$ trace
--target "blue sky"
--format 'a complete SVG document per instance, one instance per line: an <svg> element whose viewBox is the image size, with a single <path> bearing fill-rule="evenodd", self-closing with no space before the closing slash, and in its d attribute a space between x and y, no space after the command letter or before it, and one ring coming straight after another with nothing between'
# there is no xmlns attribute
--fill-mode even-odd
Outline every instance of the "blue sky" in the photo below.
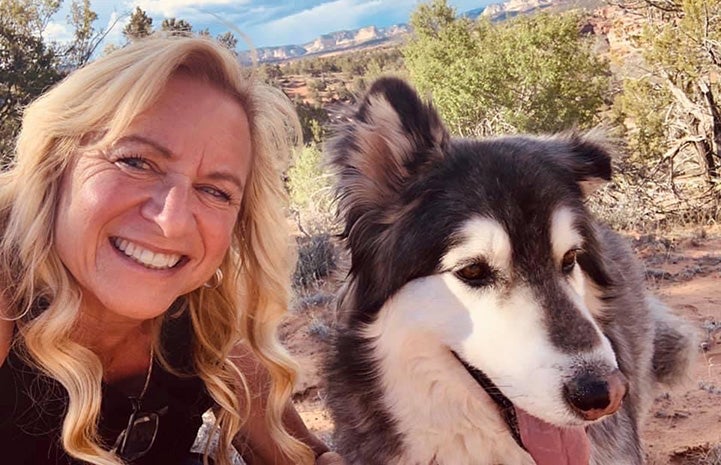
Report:
<svg viewBox="0 0 721 465"><path fill-rule="evenodd" d="M231 25L246 34L257 47L297 44L307 43L324 33L373 25L383 27L408 21L410 13L422 2L418 0L295 0L287 1L253 0L91 0L91 6L99 15L96 28L104 28L120 18L108 37L107 42L123 43L122 31L130 12L138 5L153 18L153 24L159 26L164 18L171 17L186 19L197 29L208 28L214 35L229 30ZM61 41L67 40L72 32L65 23L71 0L63 0L63 7L46 29L45 38ZM447 2L460 13L501 0L450 0Z"/></svg>

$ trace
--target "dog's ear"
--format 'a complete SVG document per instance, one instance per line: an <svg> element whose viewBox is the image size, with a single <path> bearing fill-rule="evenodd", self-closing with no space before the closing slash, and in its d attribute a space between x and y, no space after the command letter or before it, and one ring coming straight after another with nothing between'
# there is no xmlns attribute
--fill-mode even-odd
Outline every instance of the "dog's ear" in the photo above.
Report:
<svg viewBox="0 0 721 465"><path fill-rule="evenodd" d="M566 136L570 150L569 157L564 161L575 177L584 195L588 196L603 184L611 180L612 172L612 161L613 145L602 132L595 130L585 133L572 132Z"/></svg>
<svg viewBox="0 0 721 465"><path fill-rule="evenodd" d="M415 91L405 82L396 78L381 78L373 83L350 121L338 127L336 136L330 140L326 147L330 163L338 175L337 186L341 210L345 215L346 224L348 228L368 210L387 207L397 200L409 178L422 175L434 161L442 157L450 136L432 105L423 102Z"/></svg>
<svg viewBox="0 0 721 465"><path fill-rule="evenodd" d="M551 138L562 144L562 148L554 153L554 160L567 171L578 185L582 193L586 197L604 183L610 181L612 174L612 161L614 150L614 144L600 130L594 130L586 133L570 132L555 136ZM605 288L615 286L616 282L608 267L609 260L605 255L599 241L599 232L592 222L591 224L578 225L581 229L582 234L585 238L584 251L578 258L579 265L585 272L597 285Z"/></svg>

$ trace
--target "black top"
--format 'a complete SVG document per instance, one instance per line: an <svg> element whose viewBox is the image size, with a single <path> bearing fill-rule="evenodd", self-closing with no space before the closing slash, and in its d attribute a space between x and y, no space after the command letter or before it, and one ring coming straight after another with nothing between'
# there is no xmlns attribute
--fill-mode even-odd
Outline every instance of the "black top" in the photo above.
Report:
<svg viewBox="0 0 721 465"><path fill-rule="evenodd" d="M67 392L58 382L42 375L25 363L12 349L0 370L0 462L4 465L35 465L80 464L66 455L60 442L60 432L67 405ZM147 390L141 404L141 412L159 414L158 433L150 451L132 464L178 464L188 455L202 421L201 415L214 404L198 376L177 376L168 372L155 362ZM99 431L106 448L111 449L119 435L126 427L133 408L129 398L111 385L102 384L103 393ZM163 332L163 344L171 365L184 373L189 372L191 334L188 318L182 317L174 320L166 319Z"/></svg>

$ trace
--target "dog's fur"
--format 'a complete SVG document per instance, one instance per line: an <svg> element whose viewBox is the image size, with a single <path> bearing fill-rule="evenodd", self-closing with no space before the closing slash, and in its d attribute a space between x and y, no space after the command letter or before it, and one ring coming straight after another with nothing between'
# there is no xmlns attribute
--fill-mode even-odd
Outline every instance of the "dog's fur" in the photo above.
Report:
<svg viewBox="0 0 721 465"><path fill-rule="evenodd" d="M349 122L342 125L327 149L338 178L339 211L345 226L343 235L351 256L351 267L339 301L341 320L328 368L328 402L336 427L335 444L352 464L462 465L467 464L533 464L531 457L515 441L495 404L469 373L473 368L485 374L509 401L538 418L559 426L588 426L593 465L636 465L644 462L638 432L657 382L670 383L683 378L696 350L687 326L645 291L643 273L623 239L593 219L584 204L588 191L611 176L611 159L607 147L592 136L574 133L545 137L515 136L484 140L452 139L434 109L401 80L385 77L373 85ZM587 422L570 409L562 394L563 385L581 372L608 373L619 368L630 384L621 409L597 422ZM576 265L561 271L564 253L579 248ZM475 264L471 277L462 269Z"/></svg>

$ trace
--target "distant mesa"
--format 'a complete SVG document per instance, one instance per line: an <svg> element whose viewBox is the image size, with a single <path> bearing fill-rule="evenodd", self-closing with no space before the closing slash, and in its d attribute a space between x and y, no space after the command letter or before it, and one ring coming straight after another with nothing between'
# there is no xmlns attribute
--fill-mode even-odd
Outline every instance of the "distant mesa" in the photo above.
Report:
<svg viewBox="0 0 721 465"><path fill-rule="evenodd" d="M402 40L411 30L408 24L398 24L384 28L369 26L353 30L344 30L321 35L313 41L302 45L292 45L272 47L263 47L256 49L258 61L262 63L278 62L306 56L318 55L349 50ZM466 11L461 15L471 19L475 19L482 16L488 18L492 21L501 21L521 14L528 13L552 6L570 5L577 0L508 0L508 1ZM240 55L241 60L245 62L251 62L250 52L244 50Z"/></svg>
<svg viewBox="0 0 721 465"><path fill-rule="evenodd" d="M480 8L466 13L465 15L474 18L481 16L489 18L493 21L497 21L504 20L522 14L528 13L546 8L552 6L570 3L569 1L557 0L510 0L505 2L492 4L484 8ZM476 16L471 15L472 11Z"/></svg>
<svg viewBox="0 0 721 465"><path fill-rule="evenodd" d="M359 29L338 31L322 35L311 42L301 45L292 45L273 47L264 47L256 49L259 62L269 62L282 61L308 55L321 54L337 51L349 50L357 47L388 42L406 35L411 30L407 24L399 24L383 28L372 26L364 27ZM241 52L241 60L250 62L250 52Z"/></svg>

